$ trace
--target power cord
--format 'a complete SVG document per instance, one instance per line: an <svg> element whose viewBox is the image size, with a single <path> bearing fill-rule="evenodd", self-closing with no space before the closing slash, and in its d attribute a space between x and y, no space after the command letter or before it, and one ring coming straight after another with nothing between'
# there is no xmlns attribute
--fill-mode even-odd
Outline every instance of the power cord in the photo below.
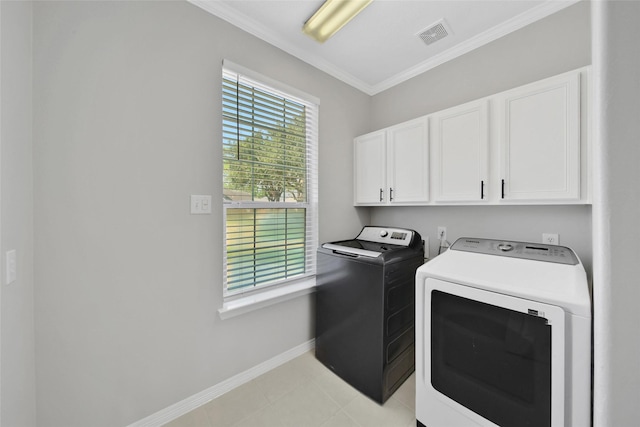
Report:
<svg viewBox="0 0 640 427"><path fill-rule="evenodd" d="M444 238L444 232L441 232L439 236L438 236L440 243L438 251L438 255L439 255L445 251L450 247L450 243L445 239Z"/></svg>

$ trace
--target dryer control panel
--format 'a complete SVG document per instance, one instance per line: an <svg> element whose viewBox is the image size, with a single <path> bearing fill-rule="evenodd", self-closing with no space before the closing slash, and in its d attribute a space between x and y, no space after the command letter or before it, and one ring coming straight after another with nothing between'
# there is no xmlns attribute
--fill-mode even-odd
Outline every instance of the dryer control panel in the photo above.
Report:
<svg viewBox="0 0 640 427"><path fill-rule="evenodd" d="M578 258L570 248L562 246L510 241L474 238L459 238L450 248L450 250L455 250L507 257L572 265L578 265Z"/></svg>

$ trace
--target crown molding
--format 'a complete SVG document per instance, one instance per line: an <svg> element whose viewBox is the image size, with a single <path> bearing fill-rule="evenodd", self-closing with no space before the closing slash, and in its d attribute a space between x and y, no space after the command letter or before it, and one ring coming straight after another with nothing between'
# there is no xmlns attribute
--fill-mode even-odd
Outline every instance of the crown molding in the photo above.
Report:
<svg viewBox="0 0 640 427"><path fill-rule="evenodd" d="M238 12L234 9L223 2L214 0L187 0L191 3L254 36L284 51L341 81L369 95L373 95L373 90L372 86L365 83L361 80L330 63L299 48L266 27L261 23L250 18Z"/></svg>
<svg viewBox="0 0 640 427"><path fill-rule="evenodd" d="M485 45L519 29L555 13L582 0L550 0L548 1L469 39L456 45L449 49L425 61L373 86L372 89L374 95L408 80L427 71Z"/></svg>
<svg viewBox="0 0 640 427"><path fill-rule="evenodd" d="M456 45L449 49L422 62L375 85L368 84L333 64L325 60L300 49L262 24L238 12L224 2L213 0L188 0L189 2L270 44L284 51L343 82L371 96L391 88L431 69L511 33L574 4L582 0L549 0L505 22Z"/></svg>

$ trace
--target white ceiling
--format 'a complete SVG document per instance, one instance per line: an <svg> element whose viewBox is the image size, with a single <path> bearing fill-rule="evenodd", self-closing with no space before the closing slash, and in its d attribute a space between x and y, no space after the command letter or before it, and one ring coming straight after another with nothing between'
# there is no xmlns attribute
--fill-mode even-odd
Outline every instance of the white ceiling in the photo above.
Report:
<svg viewBox="0 0 640 427"><path fill-rule="evenodd" d="M301 28L306 21L322 4L324 0L188 0L192 3L370 95L378 93L432 68L558 11L577 2L579 0L376 0L324 44L318 43L302 33ZM452 34L430 45L426 44L416 35L442 19Z"/></svg>

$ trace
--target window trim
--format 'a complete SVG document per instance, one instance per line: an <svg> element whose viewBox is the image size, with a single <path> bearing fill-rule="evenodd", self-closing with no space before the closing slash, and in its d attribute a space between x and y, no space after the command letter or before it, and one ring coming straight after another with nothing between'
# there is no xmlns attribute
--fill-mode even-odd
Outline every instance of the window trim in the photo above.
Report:
<svg viewBox="0 0 640 427"><path fill-rule="evenodd" d="M265 89L272 90L276 90L282 92L282 94L297 98L307 103L314 104L319 107L320 105L320 99L314 96L279 81L268 77L242 66L225 59L222 64L222 68L228 71L236 73L263 85Z"/></svg>
<svg viewBox="0 0 640 427"><path fill-rule="evenodd" d="M318 243L318 133L320 99L283 83L260 74L225 59L222 65L221 82L227 72L234 73L251 81L255 86L276 94L314 107L314 114L307 120L311 120L311 139L307 141L307 150L312 160L307 166L308 170L308 180L307 201L299 203L269 202L243 202L223 201L223 287L223 307L218 310L222 318L231 317L231 312L245 312L297 296L312 292L315 286L316 258L308 255L310 251L315 252ZM269 208L304 208L308 211L305 226L310 232L310 236L305 242L310 249L305 249L305 264L309 269L303 274L269 284L244 288L229 292L227 289L226 234L227 209L241 207L254 209Z"/></svg>
<svg viewBox="0 0 640 427"><path fill-rule="evenodd" d="M260 291L231 296L225 299L222 307L217 311L223 320L276 304L288 300L315 292L316 280L315 276L308 276L299 280L286 283L279 286L268 286Z"/></svg>

